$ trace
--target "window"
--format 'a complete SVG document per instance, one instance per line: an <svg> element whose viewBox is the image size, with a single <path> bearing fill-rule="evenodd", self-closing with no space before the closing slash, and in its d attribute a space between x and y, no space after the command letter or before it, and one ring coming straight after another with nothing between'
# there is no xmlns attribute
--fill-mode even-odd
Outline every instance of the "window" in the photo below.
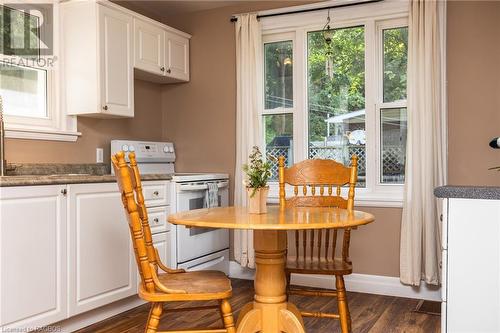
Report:
<svg viewBox="0 0 500 333"><path fill-rule="evenodd" d="M359 186L365 186L365 145L366 141L365 110L365 49L364 26L337 29L333 30L331 46L326 45L323 31L309 32L307 37L308 45L307 60L308 132L309 136L308 147L308 158L331 159L348 165L353 154L357 155L359 159L358 173L359 181ZM327 49L331 48L330 54Z"/></svg>
<svg viewBox="0 0 500 333"><path fill-rule="evenodd" d="M47 104L47 71L35 68L6 64L2 64L0 68L0 74L1 78L0 85L0 94L3 98L4 104L5 115L20 117L27 117L43 119L48 119Z"/></svg>
<svg viewBox="0 0 500 333"><path fill-rule="evenodd" d="M0 6L1 16L0 24L2 29L0 44L0 94L2 98L7 137L72 141L76 140L76 120L71 117L65 117L59 110L55 92L57 73L55 51L53 37L54 26L57 21L57 16L53 15L57 6L49 2L44 4L12 4Z"/></svg>
<svg viewBox="0 0 500 333"><path fill-rule="evenodd" d="M271 158L272 172L271 180L277 180L278 170L277 158L280 156L285 156L285 162L289 165L293 165L293 114L294 104L293 73L294 69L293 44L293 40L284 40L276 42L266 42L264 45L264 113L262 119L263 123L265 147L266 155Z"/></svg>
<svg viewBox="0 0 500 333"><path fill-rule="evenodd" d="M353 155L358 155L358 202L363 205L399 206L402 200L405 166L407 123L406 111L408 35L406 8L400 7L396 13L385 12L382 7L375 5L381 11L374 11L371 17L368 5L364 7L365 13L347 9L339 19L333 18L334 26L331 32L331 43L326 43L323 29L326 15L304 14L299 23L283 18L263 21L263 58L264 62L263 89L264 93L262 119L265 150L273 165L273 179L277 180L277 156L285 156L288 165L306 159L331 159L347 165ZM271 183L271 197L277 196L277 186Z"/></svg>
<svg viewBox="0 0 500 333"><path fill-rule="evenodd" d="M380 182L386 184L404 184L407 126L406 106L408 35L408 27L397 27L395 28L382 29L383 57L383 87L382 100L379 108L380 120Z"/></svg>
<svg viewBox="0 0 500 333"><path fill-rule="evenodd" d="M292 41L284 41L280 42L265 43L264 47L265 57L265 109L268 110L283 108L293 108L293 45Z"/></svg>

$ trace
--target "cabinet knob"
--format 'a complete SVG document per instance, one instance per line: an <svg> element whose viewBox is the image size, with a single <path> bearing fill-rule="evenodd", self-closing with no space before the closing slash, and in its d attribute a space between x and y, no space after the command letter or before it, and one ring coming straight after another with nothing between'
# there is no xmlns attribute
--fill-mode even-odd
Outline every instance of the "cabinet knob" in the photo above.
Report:
<svg viewBox="0 0 500 333"><path fill-rule="evenodd" d="M171 73L171 69L167 69L167 73Z"/></svg>
<svg viewBox="0 0 500 333"><path fill-rule="evenodd" d="M61 194L66 195L67 193L67 189L61 189Z"/></svg>
<svg viewBox="0 0 500 333"><path fill-rule="evenodd" d="M159 194L159 192L158 191L154 191L153 194L154 196L158 196Z"/></svg>
<svg viewBox="0 0 500 333"><path fill-rule="evenodd" d="M156 224L159 223L159 219L158 218L154 218L153 220Z"/></svg>
<svg viewBox="0 0 500 333"><path fill-rule="evenodd" d="M160 69L163 73L165 71L165 67L161 67Z"/></svg>
<svg viewBox="0 0 500 333"><path fill-rule="evenodd" d="M441 221L443 221L443 214L440 214L439 219Z"/></svg>
<svg viewBox="0 0 500 333"><path fill-rule="evenodd" d="M104 106L103 107L104 110L108 110L108 106L106 105Z"/></svg>

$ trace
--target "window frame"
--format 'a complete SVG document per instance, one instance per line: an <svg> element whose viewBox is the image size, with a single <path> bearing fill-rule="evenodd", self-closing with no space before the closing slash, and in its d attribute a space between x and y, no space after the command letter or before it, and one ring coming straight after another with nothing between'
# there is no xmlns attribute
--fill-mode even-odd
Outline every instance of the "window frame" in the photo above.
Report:
<svg viewBox="0 0 500 333"><path fill-rule="evenodd" d="M77 121L76 116L70 116L65 113L62 108L60 89L62 80L62 74L58 65L60 58L60 46L59 13L59 2L49 0L42 3L52 3L53 62L54 67L44 66L40 66L35 62L26 57L0 54L0 62L19 67L24 67L42 70L46 71L46 105L47 117L43 118L39 117L29 117L4 114L5 130L5 137L10 138L61 141L76 141L81 134L77 130ZM35 1L32 5L33 9L37 9L42 15L47 10L41 7L37 7ZM40 28L40 37L47 33L45 24ZM20 61L28 62L28 66L19 66ZM16 8L9 7L7 3L2 5L17 11ZM49 61L48 56L44 60ZM43 55L39 58L44 59ZM32 15L39 16L33 13Z"/></svg>
<svg viewBox="0 0 500 333"><path fill-rule="evenodd" d="M364 26L365 42L365 123L367 143L366 148L366 187L356 189L357 206L394 207L402 207L403 202L404 184L382 183L380 175L381 168L380 161L381 144L380 139L381 129L380 110L391 107L407 107L406 101L388 102L383 103L383 30L396 27L408 26L408 8L407 3L402 2L383 7L378 4L343 9L329 14L332 18L331 28L335 29L359 26ZM294 57L293 80L294 98L293 119L293 145L294 164L308 158L308 127L307 44L307 32L322 30L326 19L326 11L316 11L310 13L302 14L299 21L296 15L277 17L262 20L262 45L270 41L276 42L285 40L284 36L293 36L293 53ZM270 182L269 201L273 203L278 202L278 182ZM261 117L268 113L263 110L264 100L262 96L261 107ZM287 195L292 195L291 188L287 187ZM262 149L265 149L265 142L262 140ZM261 137L265 137L263 128Z"/></svg>
<svg viewBox="0 0 500 333"><path fill-rule="evenodd" d="M376 88L375 116L376 126L376 134L375 132L377 150L376 157L376 165L377 169L375 187L383 186L382 187L388 186L401 187L401 192L404 184L390 183L383 183L381 179L382 171L382 163L381 159L382 147L381 139L382 129L382 125L381 120L382 110L400 108L407 108L407 99L389 102L384 102L384 80L383 76L384 68L384 40L383 38L384 30L397 28L408 27L408 20L400 18L401 19L384 20L376 22L376 46L377 48L375 54L377 59L376 70L377 76L375 80Z"/></svg>

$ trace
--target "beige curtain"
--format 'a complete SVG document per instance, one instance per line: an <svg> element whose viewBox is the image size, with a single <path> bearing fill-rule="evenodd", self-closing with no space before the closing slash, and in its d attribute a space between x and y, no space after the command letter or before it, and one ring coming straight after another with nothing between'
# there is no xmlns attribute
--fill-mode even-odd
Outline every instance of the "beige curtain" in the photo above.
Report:
<svg viewBox="0 0 500 333"><path fill-rule="evenodd" d="M440 278L439 264L440 258L440 234L438 212L438 203L433 194L433 189L446 183L446 139L444 90L443 86L444 74L443 61L444 35L445 3L441 1L413 0L410 2L409 25L408 86L408 138L407 145L405 195L402 218L400 260L400 278L403 283L418 286L422 280L429 284L439 284Z"/></svg>
<svg viewBox="0 0 500 333"><path fill-rule="evenodd" d="M236 157L234 201L235 205L246 205L246 191L243 183L244 177L241 166L247 162L248 156L253 146L260 144L260 124L259 111L261 96L260 92L262 67L261 66L262 56L261 29L256 14L242 14L237 16L236 29L236 63L237 79L236 132ZM235 259L244 267L255 268L255 259L253 245L253 231L234 230L234 251Z"/></svg>

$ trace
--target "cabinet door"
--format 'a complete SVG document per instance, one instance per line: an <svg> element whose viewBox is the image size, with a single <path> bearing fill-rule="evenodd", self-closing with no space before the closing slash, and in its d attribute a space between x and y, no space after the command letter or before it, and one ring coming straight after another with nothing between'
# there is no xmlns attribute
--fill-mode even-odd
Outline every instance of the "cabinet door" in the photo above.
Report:
<svg viewBox="0 0 500 333"><path fill-rule="evenodd" d="M100 68L100 85L102 109L104 115L134 117L133 70L133 60L132 50L133 40L132 17L112 9L99 5L99 36Z"/></svg>
<svg viewBox="0 0 500 333"><path fill-rule="evenodd" d="M165 56L166 68L166 75L173 78L184 81L189 81L189 39L169 32L166 32L165 38L166 42L166 52Z"/></svg>
<svg viewBox="0 0 500 333"><path fill-rule="evenodd" d="M138 69L160 75L163 75L165 71L164 57L165 47L165 33L163 30L156 26L138 19L134 19L134 32L135 36L134 51L135 54L134 59L134 67Z"/></svg>
<svg viewBox="0 0 500 333"><path fill-rule="evenodd" d="M116 183L84 184L69 185L69 199L68 203L69 217L69 291L69 307L70 315L78 314L99 307L135 294L137 285L136 266L128 224Z"/></svg>
<svg viewBox="0 0 500 333"><path fill-rule="evenodd" d="M67 274L66 259L66 198L63 193L66 186L32 186L28 187L0 187L0 293L1 297L0 310L0 331L23 331L27 328L47 325L67 318L66 278Z"/></svg>
<svg viewBox="0 0 500 333"><path fill-rule="evenodd" d="M447 318L446 322L447 332L500 332L500 200L482 200L450 198L448 205L448 239L447 262ZM475 267L477 271L471 272Z"/></svg>
<svg viewBox="0 0 500 333"><path fill-rule="evenodd" d="M152 235L153 240L153 244L158 251L162 263L168 267L172 267L172 265L171 256L169 255L170 249L170 232L163 232L165 233L161 233Z"/></svg>

